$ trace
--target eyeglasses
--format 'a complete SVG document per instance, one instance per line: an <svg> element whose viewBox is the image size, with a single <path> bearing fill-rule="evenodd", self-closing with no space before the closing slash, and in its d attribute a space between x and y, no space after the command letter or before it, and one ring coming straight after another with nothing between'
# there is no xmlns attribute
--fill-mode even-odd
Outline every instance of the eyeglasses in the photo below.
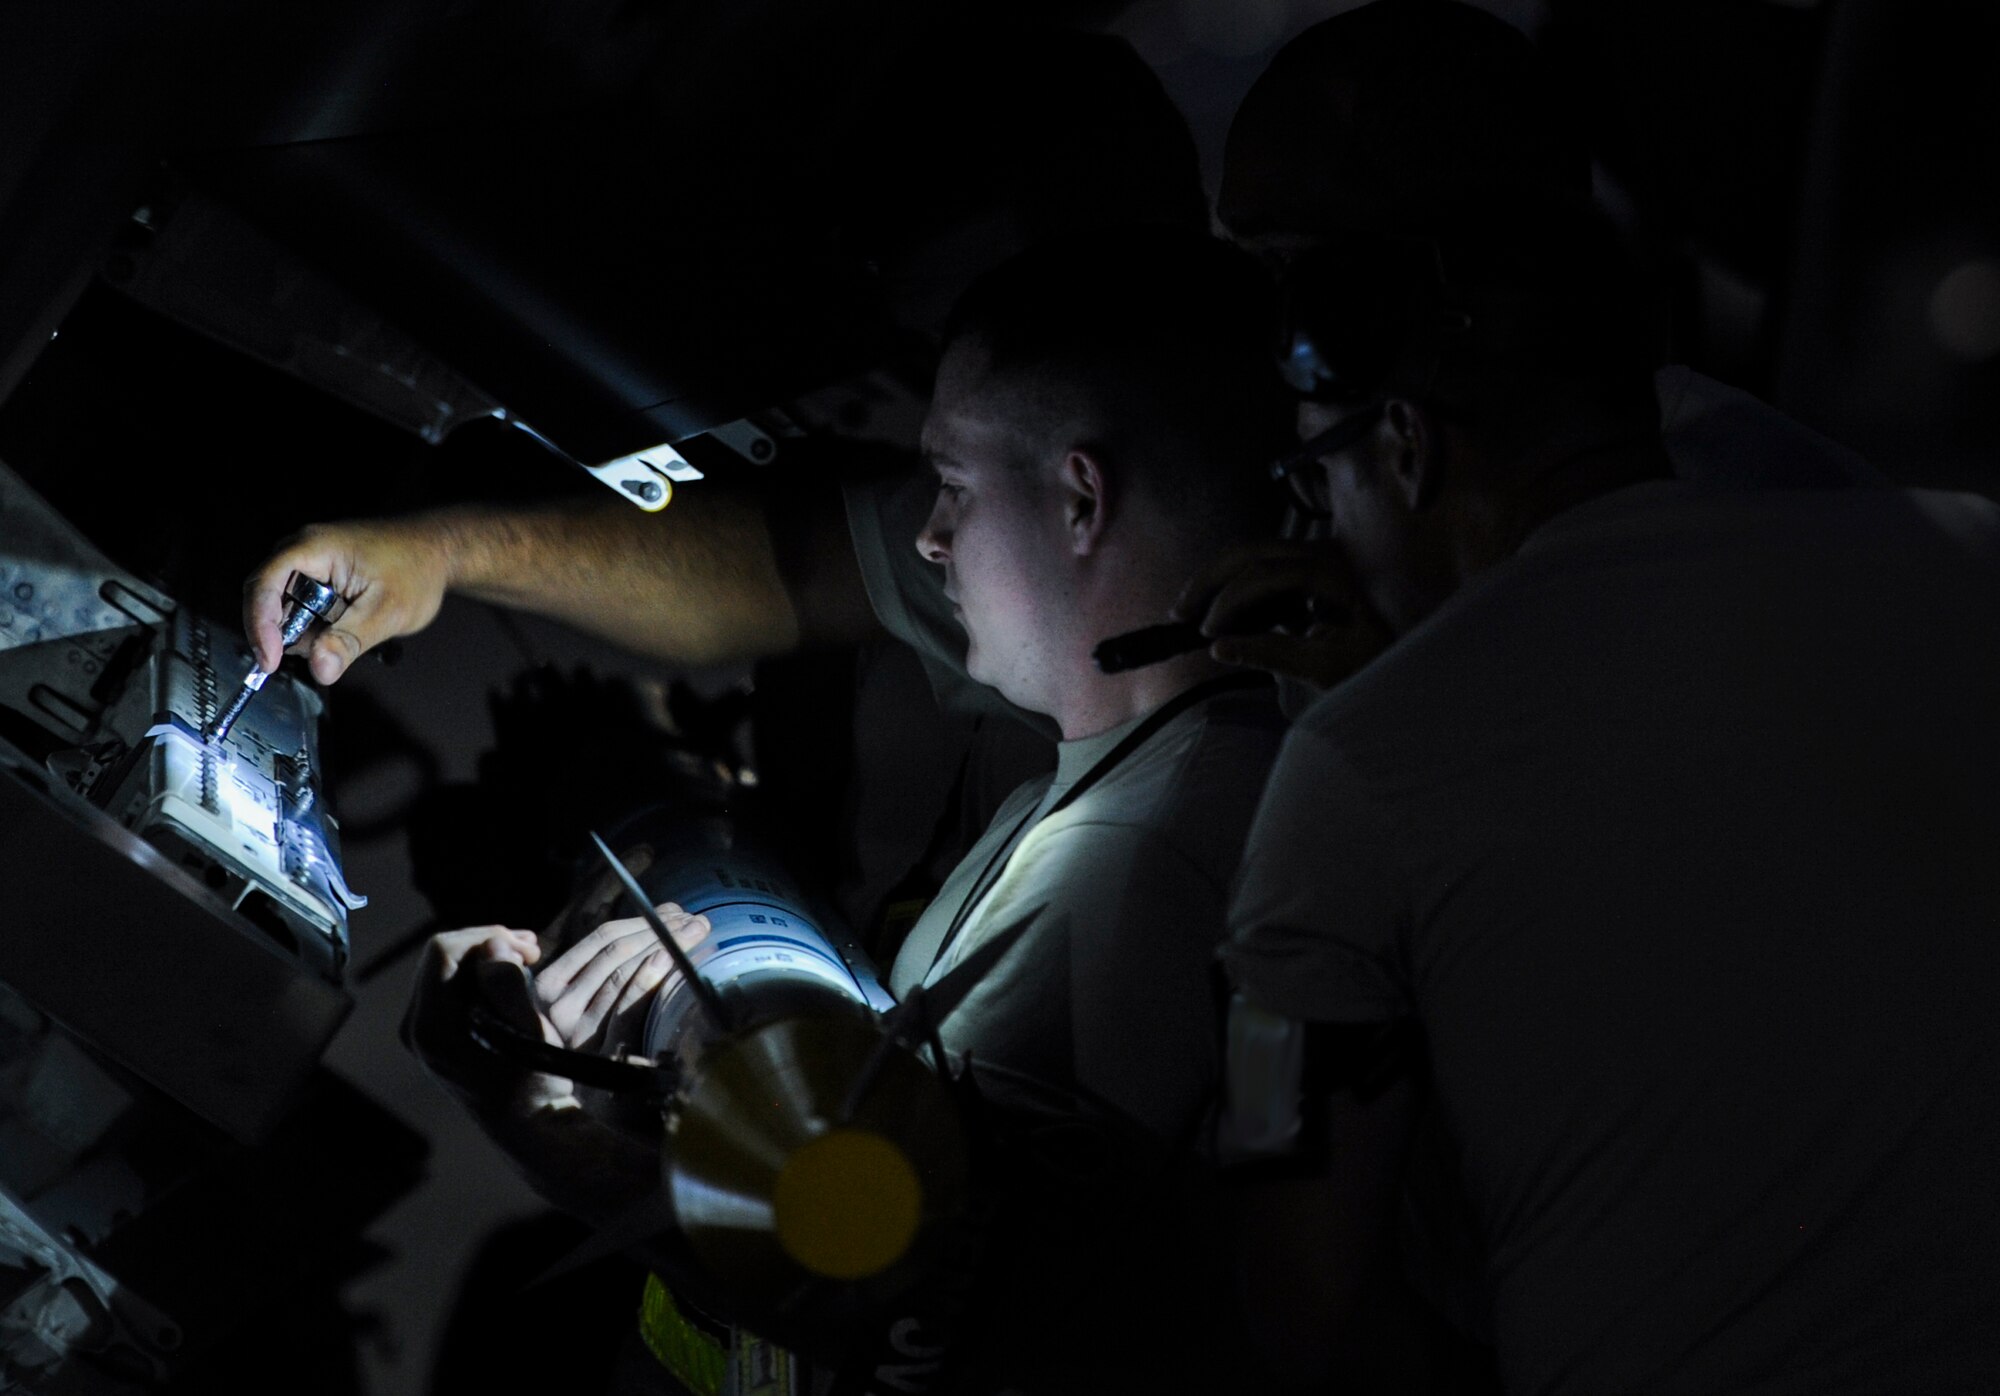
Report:
<svg viewBox="0 0 2000 1396"><path fill-rule="evenodd" d="M1386 408L1383 402L1373 401L1359 407L1328 428L1304 440L1294 449L1272 462L1268 468L1269 479L1287 486L1299 511L1310 518L1323 519L1332 517L1324 503L1320 485L1319 465L1322 459L1355 444L1368 434L1383 418Z"/></svg>

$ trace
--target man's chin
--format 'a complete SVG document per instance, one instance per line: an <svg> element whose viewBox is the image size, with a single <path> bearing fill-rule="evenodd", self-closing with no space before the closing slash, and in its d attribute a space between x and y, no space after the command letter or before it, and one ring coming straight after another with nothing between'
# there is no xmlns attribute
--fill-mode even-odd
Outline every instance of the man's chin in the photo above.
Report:
<svg viewBox="0 0 2000 1396"><path fill-rule="evenodd" d="M989 664L978 642L969 637L964 666L965 674L973 681L995 691L1010 704L1026 712L1051 716L1048 691L1032 682L1033 667L1024 660L1011 669L1003 664Z"/></svg>
<svg viewBox="0 0 2000 1396"><path fill-rule="evenodd" d="M1019 685L1009 681L1010 676L998 667L990 668L983 662L979 648L975 644L968 650L965 667L966 675L975 682L996 691L1003 699L1018 707L1027 707L1023 702L1023 695L1018 692Z"/></svg>

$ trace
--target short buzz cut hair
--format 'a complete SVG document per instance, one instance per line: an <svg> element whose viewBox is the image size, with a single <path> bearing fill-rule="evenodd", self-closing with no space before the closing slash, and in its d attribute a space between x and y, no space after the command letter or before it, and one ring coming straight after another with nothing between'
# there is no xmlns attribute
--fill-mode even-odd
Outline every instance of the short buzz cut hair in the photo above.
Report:
<svg viewBox="0 0 2000 1396"><path fill-rule="evenodd" d="M1221 240L1183 228L1151 225L1091 232L1034 247L987 273L962 296L945 326L945 346L976 345L988 379L1009 396L1023 440L1035 451L1066 448L1053 434L1081 432L1108 458L1135 463L1137 477L1183 503L1183 520L1200 531L1240 532L1266 522L1274 527L1280 502L1262 468L1294 442L1293 407L1276 367L1275 292L1268 276L1253 258Z"/></svg>

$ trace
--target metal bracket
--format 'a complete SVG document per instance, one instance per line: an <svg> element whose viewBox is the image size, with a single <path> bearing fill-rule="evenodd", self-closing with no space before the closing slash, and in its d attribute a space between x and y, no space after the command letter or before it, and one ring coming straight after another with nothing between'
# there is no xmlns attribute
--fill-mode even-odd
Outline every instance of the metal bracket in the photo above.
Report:
<svg viewBox="0 0 2000 1396"><path fill-rule="evenodd" d="M766 465L775 459L778 449L777 442L771 435L749 420L743 419L711 429L706 435L757 465Z"/></svg>
<svg viewBox="0 0 2000 1396"><path fill-rule="evenodd" d="M661 444L597 465L584 467L592 476L649 512L657 512L670 502L675 484L702 480L704 474L669 444Z"/></svg>
<svg viewBox="0 0 2000 1396"><path fill-rule="evenodd" d="M523 433L556 457L580 468L644 511L657 513L671 501L674 483L704 479L703 473L666 442L596 465L586 465L520 418L503 412L499 420Z"/></svg>

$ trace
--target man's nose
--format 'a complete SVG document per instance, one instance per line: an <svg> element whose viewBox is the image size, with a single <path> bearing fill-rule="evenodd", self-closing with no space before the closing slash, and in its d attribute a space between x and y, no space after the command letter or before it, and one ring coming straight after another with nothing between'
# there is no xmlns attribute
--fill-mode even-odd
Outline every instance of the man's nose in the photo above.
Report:
<svg viewBox="0 0 2000 1396"><path fill-rule="evenodd" d="M924 559L935 564L943 564L949 555L951 531L946 521L940 518L940 509L935 506L915 539L916 549Z"/></svg>

